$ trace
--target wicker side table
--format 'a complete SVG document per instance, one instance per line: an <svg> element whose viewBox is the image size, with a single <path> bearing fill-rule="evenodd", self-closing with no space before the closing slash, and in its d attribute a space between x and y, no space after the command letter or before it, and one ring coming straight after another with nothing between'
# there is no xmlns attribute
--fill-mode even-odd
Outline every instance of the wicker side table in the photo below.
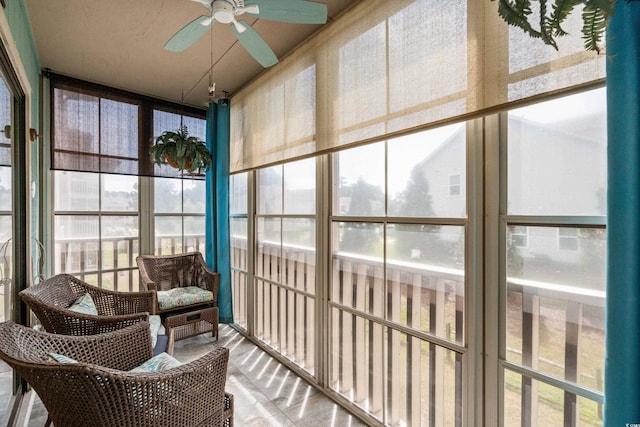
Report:
<svg viewBox="0 0 640 427"><path fill-rule="evenodd" d="M202 334L210 331L215 338L218 339L218 307L208 307L201 309L167 316L164 324L168 335L172 333L174 341L178 341L184 339Z"/></svg>

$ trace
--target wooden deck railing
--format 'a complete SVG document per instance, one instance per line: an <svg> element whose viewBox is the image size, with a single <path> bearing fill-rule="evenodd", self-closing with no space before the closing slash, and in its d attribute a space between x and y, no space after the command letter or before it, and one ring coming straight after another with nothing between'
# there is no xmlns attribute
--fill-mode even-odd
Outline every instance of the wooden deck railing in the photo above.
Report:
<svg viewBox="0 0 640 427"><path fill-rule="evenodd" d="M109 284L103 283L103 286L123 291L138 291L138 273L135 259L139 253L139 240L137 236L113 236L111 237L102 237L101 242L102 248L99 252L100 241L98 237L92 237L59 239L55 240L54 257L54 274L63 273L68 273L93 283L92 278L100 274L109 276ZM183 249L183 235L163 235L155 237L155 246L159 254L171 254L192 251L204 251L205 237L202 233L192 235L184 235L185 246Z"/></svg>
<svg viewBox="0 0 640 427"><path fill-rule="evenodd" d="M330 374L328 387L388 425L462 425L465 303L465 283L463 270L389 260L385 266L382 259L346 253L337 253L332 256L329 308L329 343L321 349L329 360ZM246 239L232 237L232 255L235 317L246 323L253 319L255 336L313 374L315 359L315 334L320 333L315 324L316 297L314 249L261 242L255 256L255 313L246 312L248 261ZM514 279L508 279L508 301L521 300L522 304L508 304L507 319L520 319L507 329L522 346L521 350L510 348L506 352L521 352L517 362L533 370L538 370L540 340L540 330L551 322L565 333L562 379L597 390L597 386L579 380L580 375L593 377L599 374L581 372L585 355L580 349L584 339L583 328L590 328L592 340L604 347L604 333L595 317L604 306L605 293L546 283ZM527 417L535 416L540 399L530 377L521 375L521 417L523 427ZM579 426L575 411L579 399L576 393L566 392L554 408L562 414L566 426ZM540 312L540 298L556 301L563 311L560 316L551 318ZM598 365L600 360L588 365Z"/></svg>

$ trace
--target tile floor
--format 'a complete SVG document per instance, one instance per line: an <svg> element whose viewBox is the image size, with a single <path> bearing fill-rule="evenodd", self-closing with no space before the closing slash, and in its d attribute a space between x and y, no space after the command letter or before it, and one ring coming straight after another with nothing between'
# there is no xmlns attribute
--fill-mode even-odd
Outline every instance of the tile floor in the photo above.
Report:
<svg viewBox="0 0 640 427"><path fill-rule="evenodd" d="M177 342L175 346L174 355L178 360L185 362L195 359L209 351L214 346L219 345L229 347L230 353L226 390L234 394L235 412L235 426L260 426L269 427L276 426L335 427L364 426L365 424L342 408L290 370L245 338L234 329L226 325L221 325L219 342L207 334ZM42 427L46 420L46 413L36 396L34 400L28 427Z"/></svg>

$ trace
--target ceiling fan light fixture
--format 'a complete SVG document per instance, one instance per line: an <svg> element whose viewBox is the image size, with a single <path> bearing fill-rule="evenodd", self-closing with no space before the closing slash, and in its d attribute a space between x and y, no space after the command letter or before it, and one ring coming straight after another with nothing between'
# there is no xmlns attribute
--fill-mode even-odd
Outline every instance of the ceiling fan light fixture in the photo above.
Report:
<svg viewBox="0 0 640 427"><path fill-rule="evenodd" d="M236 10L231 4L226 1L222 0L217 0L212 3L212 17L217 21L221 23L227 24L231 23L235 21Z"/></svg>

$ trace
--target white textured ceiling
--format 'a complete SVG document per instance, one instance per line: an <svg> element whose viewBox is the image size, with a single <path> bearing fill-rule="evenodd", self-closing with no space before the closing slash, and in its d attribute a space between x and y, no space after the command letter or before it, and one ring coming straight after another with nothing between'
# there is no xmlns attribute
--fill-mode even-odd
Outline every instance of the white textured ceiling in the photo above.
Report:
<svg viewBox="0 0 640 427"><path fill-rule="evenodd" d="M213 62L213 78L216 84L216 97L222 96L222 90L232 94L265 70L243 48L227 25L216 23L208 34L183 52L177 53L164 50L163 45L174 33L200 15L207 15L207 10L199 3L189 0L25 0L41 67L48 68L57 73L179 103L184 94L184 104L204 108L208 102L209 71ZM244 19L265 39L280 59L321 28L321 26L273 22L244 15ZM329 22L358 0L322 0L328 7Z"/></svg>

